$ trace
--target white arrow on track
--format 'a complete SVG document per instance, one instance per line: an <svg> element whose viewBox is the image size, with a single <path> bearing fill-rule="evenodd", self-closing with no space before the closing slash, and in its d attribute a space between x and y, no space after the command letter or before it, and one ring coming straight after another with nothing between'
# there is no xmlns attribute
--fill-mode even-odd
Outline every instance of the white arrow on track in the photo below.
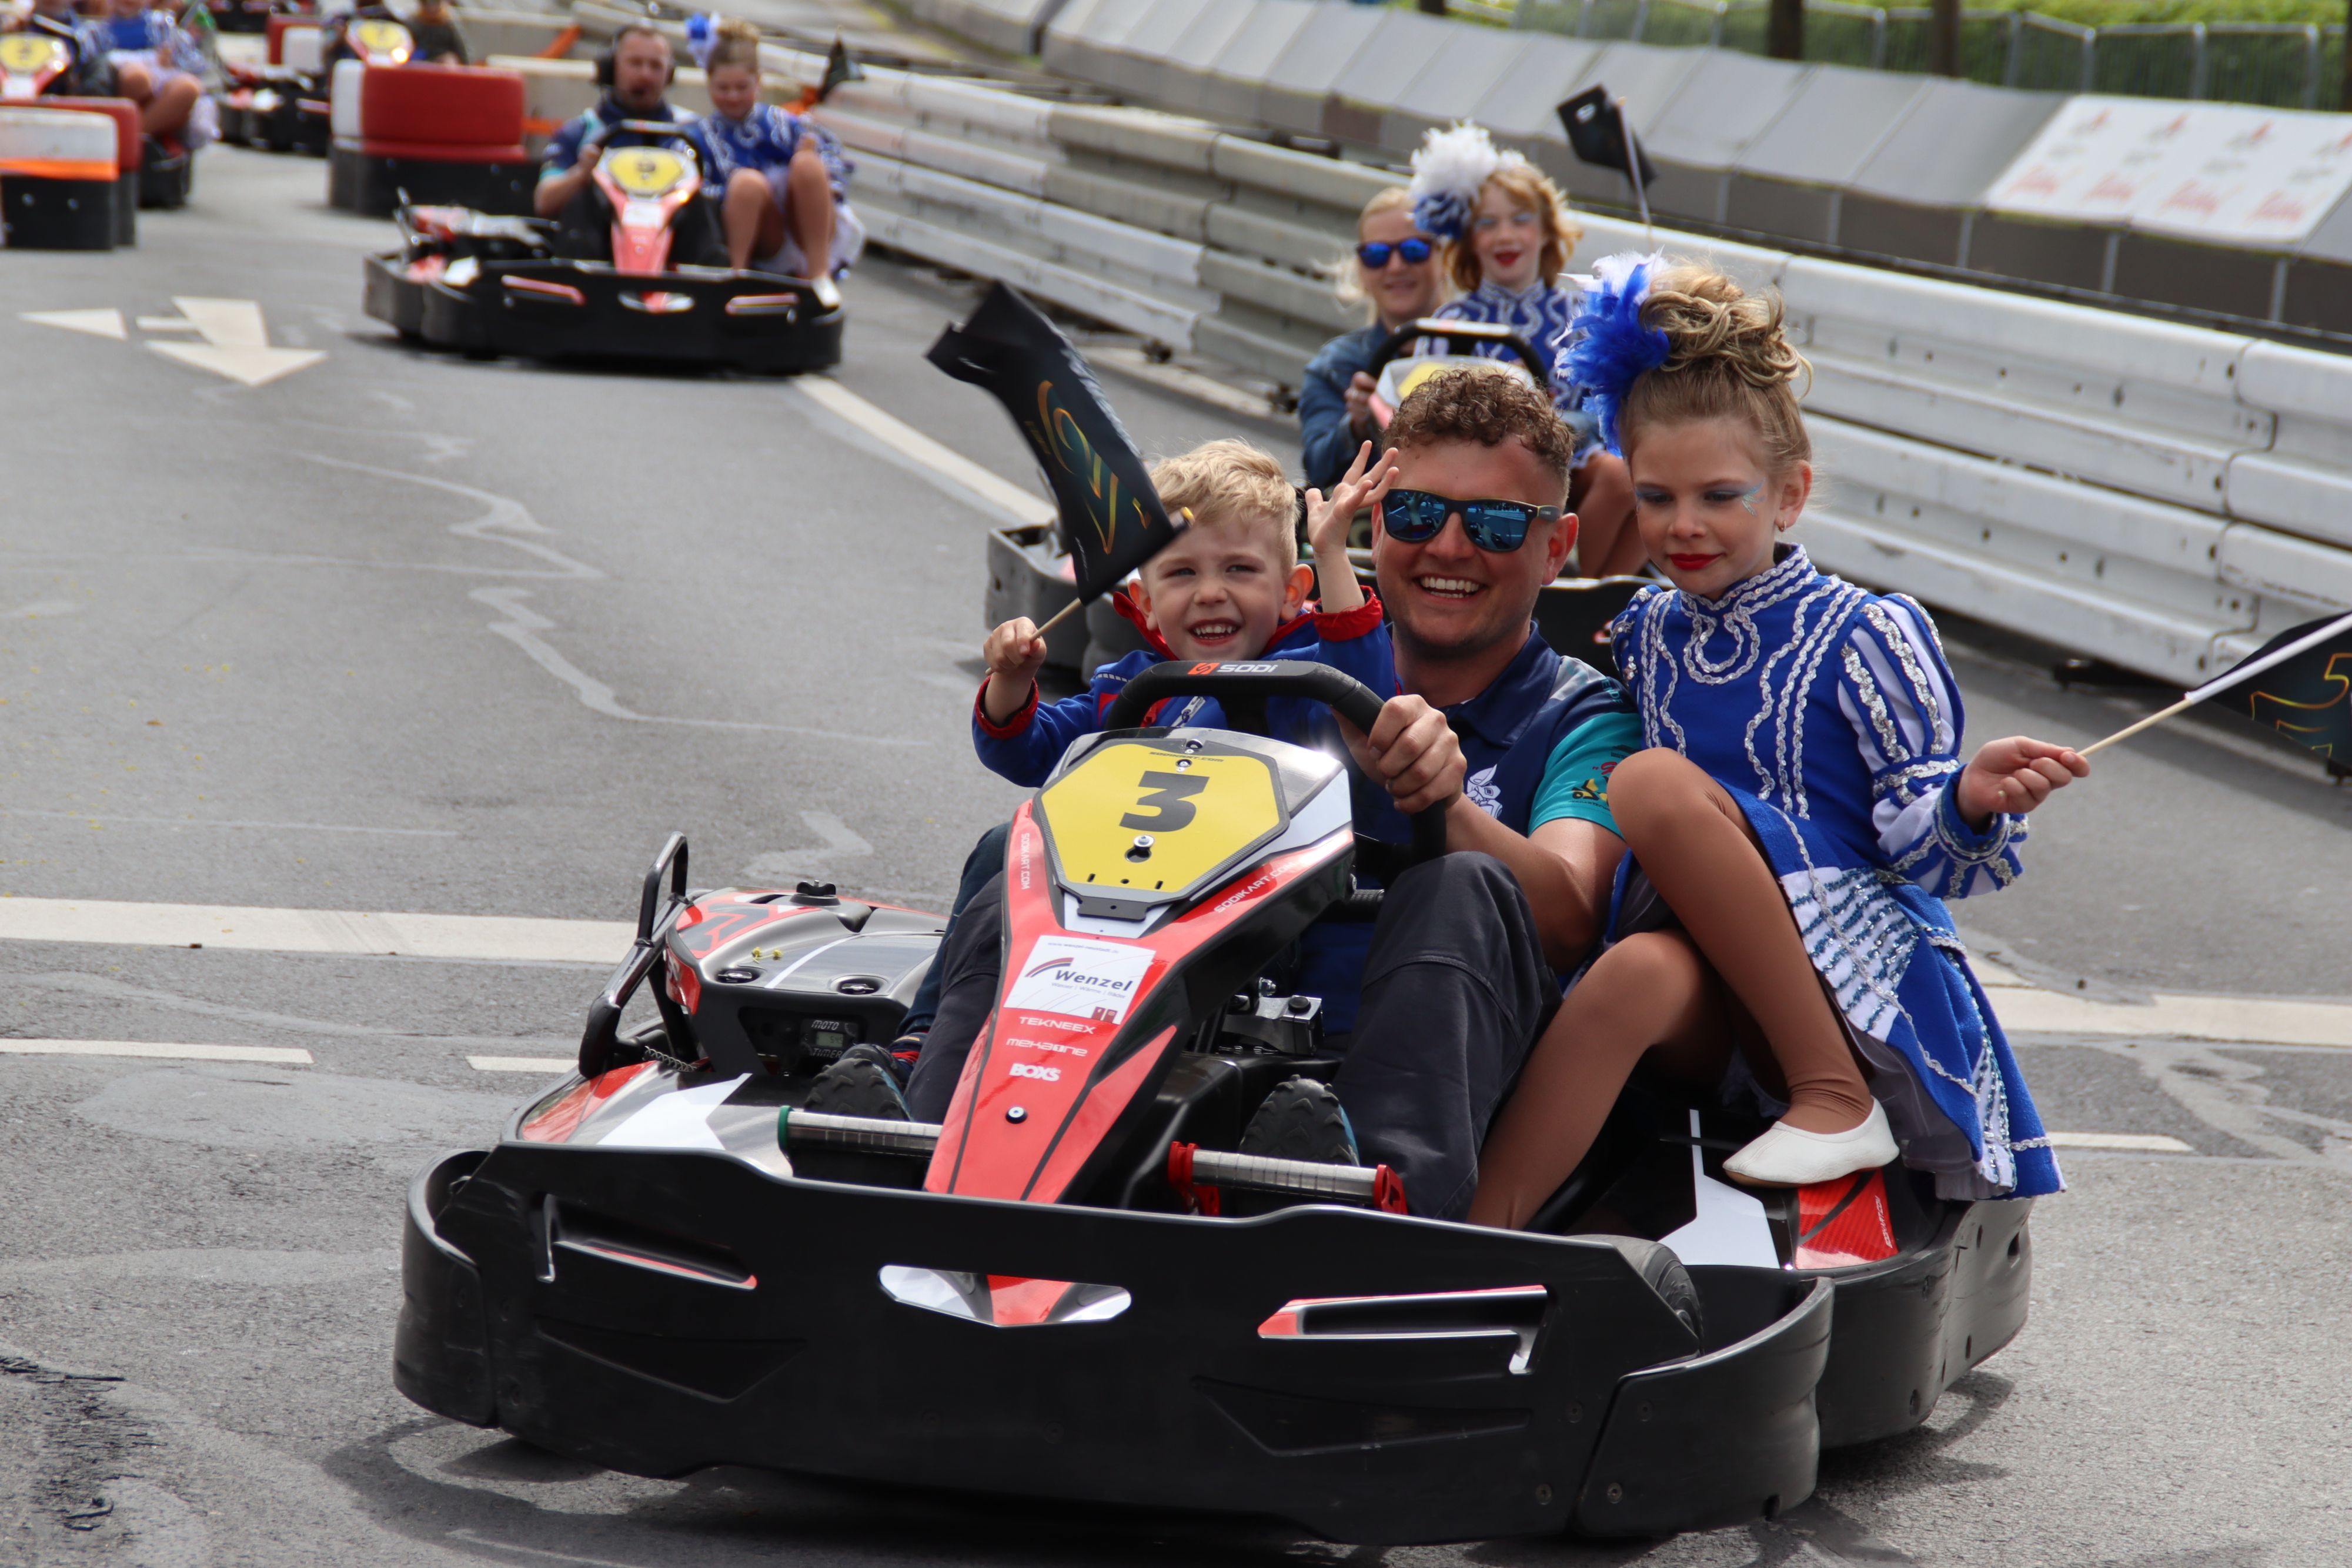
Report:
<svg viewBox="0 0 2352 1568"><path fill-rule="evenodd" d="M125 340L127 336L121 312L113 308L97 308L21 313L21 319L85 334L105 337L117 340Z"/></svg>
<svg viewBox="0 0 2352 1568"><path fill-rule="evenodd" d="M199 344L147 342L150 350L255 388L320 362L328 356L321 350L279 349L269 346L262 309L254 301L177 296L173 302L182 312L183 321L141 319L142 328L194 331L205 340Z"/></svg>

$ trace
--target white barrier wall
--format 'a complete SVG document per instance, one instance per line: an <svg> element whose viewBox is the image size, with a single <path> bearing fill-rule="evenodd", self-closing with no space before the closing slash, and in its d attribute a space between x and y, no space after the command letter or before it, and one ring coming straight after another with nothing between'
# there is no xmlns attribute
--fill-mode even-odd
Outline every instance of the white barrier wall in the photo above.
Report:
<svg viewBox="0 0 2352 1568"><path fill-rule="evenodd" d="M1813 372L1806 406L1827 483L1805 534L1822 563L1854 579L2188 685L2210 676L2284 624L2352 603L2352 361L2241 336L1662 231L1662 248L1715 259L1752 286L1779 287ZM875 69L817 111L859 161L854 195L877 242L978 276L1002 278L1079 313L1292 387L1318 343L1360 320L1332 298L1327 269L1348 254L1356 210L1395 172L1270 145L1180 115L1062 104L980 82ZM1162 7L1149 0L1073 0L1063 15L1105 50ZM1644 244L1637 225L1591 215L1574 267ZM820 79L822 57L771 47L773 69L793 82ZM1301 38L1329 12L1354 26L1336 5L1297 19Z"/></svg>

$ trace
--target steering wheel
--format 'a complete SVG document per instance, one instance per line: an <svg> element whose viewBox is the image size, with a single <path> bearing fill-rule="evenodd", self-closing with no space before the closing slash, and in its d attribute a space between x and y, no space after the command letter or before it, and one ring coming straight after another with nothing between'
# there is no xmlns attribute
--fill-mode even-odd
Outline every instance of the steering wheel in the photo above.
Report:
<svg viewBox="0 0 2352 1568"><path fill-rule="evenodd" d="M1320 703L1360 730L1369 733L1377 723L1383 703L1370 688L1337 668L1301 660L1204 663L1176 660L1150 665L1129 681L1103 716L1105 731L1138 728L1154 706L1169 696L1196 695L1266 698L1284 697ZM1444 803L1410 815L1412 864L1447 853Z"/></svg>
<svg viewBox="0 0 2352 1568"><path fill-rule="evenodd" d="M1449 353L1469 353L1478 348L1498 346L1507 350L1523 363L1538 389L1549 390L1549 367L1541 362L1534 348L1523 338L1502 325L1425 317L1404 324L1390 334L1373 352L1368 372L1377 381L1381 371L1415 341L1424 338L1440 340Z"/></svg>

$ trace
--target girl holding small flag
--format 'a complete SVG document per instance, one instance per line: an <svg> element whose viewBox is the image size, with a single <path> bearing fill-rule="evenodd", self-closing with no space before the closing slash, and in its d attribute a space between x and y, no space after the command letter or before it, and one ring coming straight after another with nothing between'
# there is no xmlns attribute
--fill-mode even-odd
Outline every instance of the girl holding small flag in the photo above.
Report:
<svg viewBox="0 0 2352 1568"><path fill-rule="evenodd" d="M1622 256L1602 261L1558 377L1582 388L1602 440L1629 461L1641 542L1667 581L1637 596L1612 628L1615 658L1639 706L1646 747L1615 769L1607 799L1631 854L1620 870L1608 946L1570 992L1486 1143L1472 1220L1521 1227L1581 1158L1640 1058L1687 1074L1744 1082L1777 1122L1724 1164L1727 1175L1755 1185L1803 1186L1902 1159L1953 1199L2047 1194L2062 1185L2047 1138L1986 995L1970 971L1944 901L1999 890L2018 876L2027 811L2089 768L2075 751L2021 737L1992 741L1962 763L1962 702L1927 614L1906 597L1874 595L1815 570L1801 548L1780 538L1801 515L1814 477L1794 382L1805 364L1785 338L1780 304L1704 267Z"/></svg>

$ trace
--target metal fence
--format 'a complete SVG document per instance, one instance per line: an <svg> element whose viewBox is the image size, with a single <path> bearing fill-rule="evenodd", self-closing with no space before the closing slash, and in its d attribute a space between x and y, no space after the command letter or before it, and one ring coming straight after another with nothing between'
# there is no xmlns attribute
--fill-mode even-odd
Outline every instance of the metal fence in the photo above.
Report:
<svg viewBox="0 0 2352 1568"><path fill-rule="evenodd" d="M2094 27L2021 10L1965 10L1961 25L1961 74L1979 82L2018 88L2230 101L2306 109L2334 105L2342 70L2343 26L2234 23L2127 24ZM1768 7L1764 0L1520 0L1510 11L1511 26L1597 40L1722 47L1764 54ZM1896 71L1926 72L1932 56L1931 11L1925 6L1878 7L1834 0L1808 0L1804 51L1809 60Z"/></svg>

